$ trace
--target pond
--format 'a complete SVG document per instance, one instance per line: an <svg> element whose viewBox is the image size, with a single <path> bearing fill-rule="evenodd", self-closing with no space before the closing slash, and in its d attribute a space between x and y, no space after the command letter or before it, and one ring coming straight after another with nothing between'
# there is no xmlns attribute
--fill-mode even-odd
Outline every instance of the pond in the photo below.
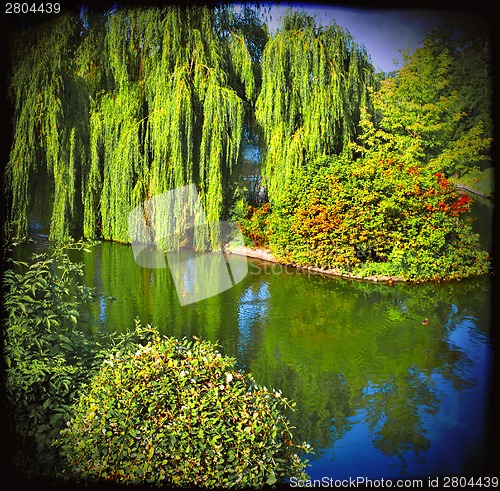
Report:
<svg viewBox="0 0 500 491"><path fill-rule="evenodd" d="M478 475L487 456L493 351L490 335L491 319L490 277L486 276L446 284L392 285L345 280L240 257L248 266L248 274L233 287L203 300L182 306L169 270L140 268L135 262L131 246L105 242L92 247L92 253L75 253L74 258L84 262L85 283L96 288L101 299L90 307L90 312L103 329L124 331L132 328L136 317L159 328L163 334L176 337L193 336L219 343L221 353L237 358L238 367L252 373L259 384L282 390L284 396L296 402L296 411L290 414L297 439L310 443L315 450L307 470L312 479L387 478L424 478L437 475ZM471 214L487 248L491 247L491 202L477 202ZM46 243L40 234L39 245Z"/></svg>

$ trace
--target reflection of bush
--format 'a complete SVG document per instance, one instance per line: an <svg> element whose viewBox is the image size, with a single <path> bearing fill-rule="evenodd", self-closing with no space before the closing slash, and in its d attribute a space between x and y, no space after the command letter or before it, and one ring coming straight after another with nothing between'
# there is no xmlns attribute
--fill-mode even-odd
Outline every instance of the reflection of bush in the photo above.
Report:
<svg viewBox="0 0 500 491"><path fill-rule="evenodd" d="M84 280L87 285L96 286L100 292L111 292L115 300L102 298L100 303L96 302L90 306L92 317L100 320L113 331L126 331L135 317L140 314L141 321L158 327L164 333L179 338L193 334L215 342L222 339L220 334L222 317L226 319L225 330L234 329L237 333L237 319L229 320L228 315L236 309L230 308L227 303L231 301L231 296L224 293L209 298L188 308L180 306L174 282L169 269L150 269L137 267L129 246L107 242L103 242L93 248L92 254L86 254L75 259L85 261L85 276Z"/></svg>
<svg viewBox="0 0 500 491"><path fill-rule="evenodd" d="M355 407L351 405L349 388L346 384L342 374L329 373L319 374L312 370L310 366L302 364L297 359L297 365L293 367L283 361L282 357L278 357L273 360L273 365L264 367L268 370L265 374L259 371L259 380L267 385L285 387L287 396L297 401L297 410L289 415L290 421L295 428L294 433L299 441L308 441L315 450L314 458L319 458L321 454L318 449L330 447L332 441L343 437L350 428L349 418L355 414Z"/></svg>

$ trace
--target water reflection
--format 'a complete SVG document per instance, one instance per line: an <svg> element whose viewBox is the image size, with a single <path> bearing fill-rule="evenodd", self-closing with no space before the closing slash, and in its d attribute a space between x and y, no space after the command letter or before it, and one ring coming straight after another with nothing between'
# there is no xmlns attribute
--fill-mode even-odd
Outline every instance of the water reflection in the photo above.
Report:
<svg viewBox="0 0 500 491"><path fill-rule="evenodd" d="M487 433L486 417L491 389L488 377L491 363L490 328L490 286L488 277L446 284L390 285L350 281L276 267L254 260L249 263L249 274L232 288L202 301L184 306L180 305L170 271L166 269L152 270L136 266L130 246L102 242L90 254L74 252L74 259L85 262L85 284L97 287L101 297L89 308L93 319L109 330L126 330L132 328L135 316L156 326L166 335L179 337L195 335L218 343L224 353L235 358L240 367L253 373L259 384L282 390L284 395L297 403L297 410L290 414L297 438L310 442L315 449L309 473L315 479L327 476L339 479L362 475L367 477L428 476L440 473L459 474L476 471L484 454L484 444Z"/></svg>
<svg viewBox="0 0 500 491"><path fill-rule="evenodd" d="M258 285L251 285L244 291L239 300L238 305L238 326L239 330L238 349L239 358L243 359L246 351L248 351L248 347L253 343L254 335L257 325L262 325L267 315L269 294L268 285L265 281Z"/></svg>
<svg viewBox="0 0 500 491"><path fill-rule="evenodd" d="M471 194L468 195L475 201L469 212L464 215L464 219L470 223L474 231L479 234L481 243L484 250L491 252L493 243L493 229L494 201L490 199Z"/></svg>
<svg viewBox="0 0 500 491"><path fill-rule="evenodd" d="M284 394L298 402L298 411L291 415L298 437L310 441L317 448L316 461L311 473L318 478L324 475L349 476L370 472L375 476L391 476L403 473L430 475L448 468L455 469L467 453L481 450L488 399L484 387L490 355L487 334L489 323L489 291L487 278L445 285L378 285L302 275L266 275L268 296L265 319L259 317L258 325L266 324L247 366L262 384L283 389ZM429 451L445 446L450 432L460 432L465 439L455 447L449 447L435 460L428 460ZM442 409L446 405L461 416L453 425L443 420ZM368 461L360 462L355 449L365 454ZM460 408L465 400L470 411L466 415ZM474 349L482 351L481 364ZM474 432L464 432L464 428L475 428ZM427 325L421 324L424 318L430 319ZM259 275L248 280L259 282Z"/></svg>

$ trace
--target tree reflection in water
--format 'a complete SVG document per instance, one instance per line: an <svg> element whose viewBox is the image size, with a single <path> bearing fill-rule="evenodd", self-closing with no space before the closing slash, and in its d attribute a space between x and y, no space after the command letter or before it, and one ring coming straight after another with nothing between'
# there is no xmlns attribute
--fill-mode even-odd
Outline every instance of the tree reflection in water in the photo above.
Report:
<svg viewBox="0 0 500 491"><path fill-rule="evenodd" d="M308 440L317 449L313 459L320 459L357 424L365 425L370 433L372 445L384 455L398 459L400 473L406 472L408 459L423 464L432 445L439 446L440 434L430 434L424 421L436 415L452 390L465 394L474 387L477 371L467 353L452 341L457 332L461 337L474 336L487 343L484 333L489 327L489 286L487 277L456 284L393 285L371 284L308 275L268 274L266 280L268 293L266 310L259 304L260 313L255 320L254 331L260 334L253 342L252 354L247 356L247 367L261 383L282 389L285 396L297 401L297 411L291 414L298 438ZM486 401L478 401L478 414L470 417L480 418ZM244 294L258 286L260 278L256 276ZM421 323L424 318L430 319L426 326Z"/></svg>
<svg viewBox="0 0 500 491"><path fill-rule="evenodd" d="M90 286L96 286L102 295L101 302L90 307L93 319L105 318L106 329L124 330L131 328L135 317L155 325L167 336L193 336L219 343L222 353L236 358L239 367L253 373L258 383L281 390L284 396L297 402L296 411L290 414L297 438L312 443L316 453L308 457L314 462L310 472L339 472L338 466L350 466L360 473L372 465L362 459L376 459L377 468L383 474L390 471L415 472L415 464L428 471L430 457L440 451L453 452L457 462L478 451L472 429L485 433L481 426L486 403L482 392L475 393L465 415L462 403L478 383L484 389L488 370L490 313L489 277L445 284L391 285L351 281L298 272L256 261L249 262L249 275L231 289L192 305L180 306L172 279L167 270L149 270L136 267L130 247L118 244L102 243L90 253L74 259L85 261L85 281ZM449 428L460 437L455 444L443 441ZM444 423L442 411L454 411L454 419Z"/></svg>

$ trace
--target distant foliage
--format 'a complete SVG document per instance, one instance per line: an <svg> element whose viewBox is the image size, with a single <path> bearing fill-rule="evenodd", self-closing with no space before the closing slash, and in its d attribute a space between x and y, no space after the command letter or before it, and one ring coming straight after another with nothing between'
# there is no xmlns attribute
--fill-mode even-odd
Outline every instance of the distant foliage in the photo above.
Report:
<svg viewBox="0 0 500 491"><path fill-rule="evenodd" d="M404 52L404 65L394 75L383 80L379 90L374 93L373 102L374 110L370 118L362 117L363 135L362 139L368 152L380 152L382 147L387 151L396 152L408 161L418 162L420 166L428 166L448 177L464 174L491 165L491 145L493 140L492 107L491 49L488 31L475 30L472 26L470 31L454 32L438 29L430 31L423 41L423 46L412 53Z"/></svg>
<svg viewBox="0 0 500 491"><path fill-rule="evenodd" d="M144 346L139 345L135 353L118 354L105 360L101 369L77 404L75 414L67 429L63 430L60 445L69 465L68 477L74 479L176 486L216 487L249 486L256 487L283 482L290 477L304 478L305 463L298 456L309 447L295 443L285 413L294 406L277 392L258 386L251 376L235 370L235 360L221 355L210 342L181 340L161 337L156 330L150 328L150 341Z"/></svg>
<svg viewBox="0 0 500 491"><path fill-rule="evenodd" d="M408 165L394 156L384 159L376 158L350 163L340 158L324 158L295 173L284 197L274 208L269 220L271 231L269 240L271 250L282 262L331 268L363 276L378 275L401 277L407 280L418 281L458 279L488 272L488 254L481 250L478 237L460 216L469 208L471 199L455 189L441 173L434 174L415 165Z"/></svg>

